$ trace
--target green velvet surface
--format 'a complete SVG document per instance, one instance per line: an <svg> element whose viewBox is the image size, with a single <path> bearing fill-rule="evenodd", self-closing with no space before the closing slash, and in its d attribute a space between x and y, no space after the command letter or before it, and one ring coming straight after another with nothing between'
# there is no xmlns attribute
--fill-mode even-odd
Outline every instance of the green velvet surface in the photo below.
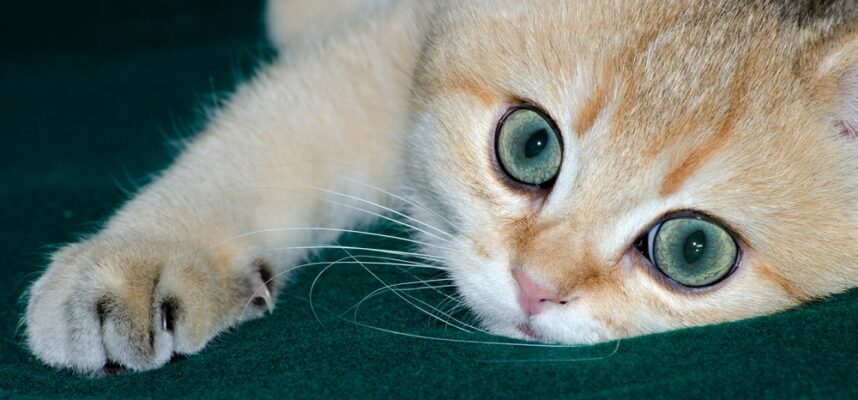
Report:
<svg viewBox="0 0 858 400"><path fill-rule="evenodd" d="M112 397L144 398L357 397L613 398L618 397L791 397L858 398L858 292L854 291L786 313L734 323L671 332L598 345L572 348L520 346L501 338L460 331L417 309L444 301L444 295L414 284L405 292L380 291L355 309L351 307L382 286L379 279L392 284L436 277L433 271L370 266L377 278L354 264L335 265L319 276L326 263L308 267L282 295L275 314L220 335L199 355L178 358L160 370L96 379L81 378L43 366L26 351L18 324L24 307L21 295L41 270L51 249L93 229L128 197L125 193L146 182L148 174L165 167L175 154L165 143L191 134L202 122L201 108L222 97L261 60L270 58L261 29L261 4L255 1L200 0L188 1L155 0L122 2L88 0L72 2L23 2L0 13L0 132L0 216L3 226L0 235L0 398L62 397L67 398ZM381 242L346 236L339 243L400 249L396 241ZM341 259L347 255L331 251L318 255L314 261ZM372 227L374 231L398 233L392 223ZM468 315L460 311L452 316L468 320Z"/></svg>

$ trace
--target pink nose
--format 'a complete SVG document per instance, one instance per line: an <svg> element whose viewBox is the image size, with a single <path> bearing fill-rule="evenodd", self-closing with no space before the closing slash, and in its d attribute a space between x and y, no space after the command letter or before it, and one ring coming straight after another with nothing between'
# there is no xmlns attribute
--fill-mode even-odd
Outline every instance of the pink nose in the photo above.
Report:
<svg viewBox="0 0 858 400"><path fill-rule="evenodd" d="M545 306L552 303L557 304L565 304L566 302L558 293L539 284L529 277L526 273L519 269L514 269L512 274L519 287L518 301L521 307L529 316L538 314L543 311Z"/></svg>

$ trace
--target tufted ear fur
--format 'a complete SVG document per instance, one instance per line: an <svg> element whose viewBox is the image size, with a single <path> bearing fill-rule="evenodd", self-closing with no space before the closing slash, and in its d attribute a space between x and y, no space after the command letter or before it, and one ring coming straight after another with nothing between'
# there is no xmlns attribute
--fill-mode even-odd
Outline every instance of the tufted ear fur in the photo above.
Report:
<svg viewBox="0 0 858 400"><path fill-rule="evenodd" d="M828 114L833 116L836 125L843 135L858 139L858 18L854 17L840 21L837 25L829 26L827 34L817 41L816 48L807 55L816 61L808 62L816 65L812 81L817 90L816 94L824 103Z"/></svg>
<svg viewBox="0 0 858 400"><path fill-rule="evenodd" d="M839 96L840 104L839 111L837 115L839 126L843 129L843 133L850 135L852 137L858 137L858 35L854 35L857 36L851 42L848 51L849 54L846 69L839 81Z"/></svg>

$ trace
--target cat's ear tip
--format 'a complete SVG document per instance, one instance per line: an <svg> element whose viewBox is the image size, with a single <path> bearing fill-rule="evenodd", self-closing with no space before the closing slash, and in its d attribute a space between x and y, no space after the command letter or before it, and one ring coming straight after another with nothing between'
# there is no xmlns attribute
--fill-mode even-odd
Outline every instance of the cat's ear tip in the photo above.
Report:
<svg viewBox="0 0 858 400"><path fill-rule="evenodd" d="M832 39L824 46L824 50L818 53L812 81L816 97L827 103L826 107L832 107L838 128L843 136L858 139L858 29L848 33Z"/></svg>
<svg viewBox="0 0 858 400"><path fill-rule="evenodd" d="M858 126L855 125L843 120L839 120L837 123L837 127L841 135L842 136L852 140L858 140Z"/></svg>

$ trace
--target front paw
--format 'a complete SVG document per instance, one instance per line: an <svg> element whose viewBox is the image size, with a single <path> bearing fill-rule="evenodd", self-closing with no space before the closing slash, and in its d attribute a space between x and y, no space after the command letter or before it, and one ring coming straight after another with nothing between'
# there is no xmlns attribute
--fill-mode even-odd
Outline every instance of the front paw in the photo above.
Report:
<svg viewBox="0 0 858 400"><path fill-rule="evenodd" d="M262 316L273 308L271 271L265 265L240 257L229 259L208 257L201 252L175 243L119 238L102 238L98 236L90 241L70 246L57 253L45 274L31 287L26 315L26 334L29 347L38 358L50 365L85 374L98 375L119 367L131 370L145 370L158 367L168 362L174 353L191 354L199 351L217 333L241 321Z"/></svg>

